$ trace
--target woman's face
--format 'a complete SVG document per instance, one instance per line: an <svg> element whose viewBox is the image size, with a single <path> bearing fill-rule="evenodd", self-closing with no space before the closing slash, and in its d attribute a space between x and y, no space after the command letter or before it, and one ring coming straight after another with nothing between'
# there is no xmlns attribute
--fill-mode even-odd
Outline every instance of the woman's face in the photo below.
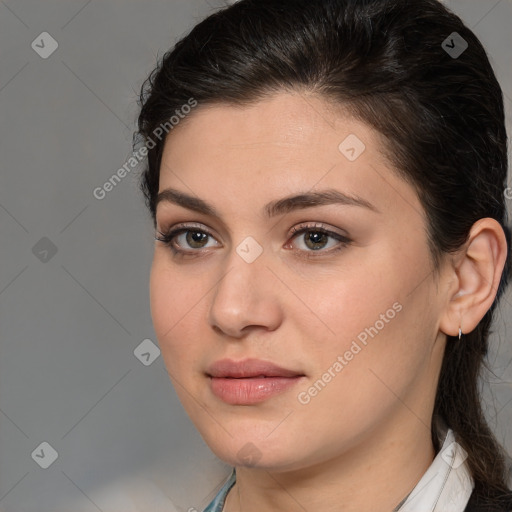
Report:
<svg viewBox="0 0 512 512"><path fill-rule="evenodd" d="M370 127L328 107L322 99L283 92L246 108L223 105L199 107L168 136L162 158L156 228L163 234L181 228L168 245L156 240L151 277L151 307L154 326L168 371L184 408L211 449L228 463L280 470L303 468L348 454L352 449L404 436L406 431L427 434L445 337L438 331L443 305L438 287L444 282L434 278L428 252L425 216L414 189L397 176L382 155L383 139ZM272 371L254 359L273 364L289 372ZM228 360L235 365L211 367L220 360Z"/></svg>

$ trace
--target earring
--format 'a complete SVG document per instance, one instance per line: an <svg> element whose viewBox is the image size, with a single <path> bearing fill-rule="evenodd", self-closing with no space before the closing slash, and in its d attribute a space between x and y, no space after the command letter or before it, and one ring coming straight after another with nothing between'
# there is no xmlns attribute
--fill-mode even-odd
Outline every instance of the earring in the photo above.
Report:
<svg viewBox="0 0 512 512"><path fill-rule="evenodd" d="M462 335L462 331L460 326L459 329L458 339L461 340Z"/></svg>

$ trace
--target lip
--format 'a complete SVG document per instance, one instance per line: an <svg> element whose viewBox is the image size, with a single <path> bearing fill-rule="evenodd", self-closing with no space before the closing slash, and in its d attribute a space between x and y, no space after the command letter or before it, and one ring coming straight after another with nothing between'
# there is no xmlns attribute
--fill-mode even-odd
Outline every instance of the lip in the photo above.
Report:
<svg viewBox="0 0 512 512"><path fill-rule="evenodd" d="M296 371L278 366L268 361L256 359L246 359L239 361L235 361L228 359L222 359L210 365L206 372L208 376L212 377L233 378L246 378L263 376L264 377L295 377L304 375L302 372Z"/></svg>
<svg viewBox="0 0 512 512"><path fill-rule="evenodd" d="M246 359L238 362L224 358L212 364L205 373L210 379L210 388L213 394L225 402L232 405L250 405L259 403L271 397L284 392L297 384L305 375L300 372L284 368L267 361L255 359Z"/></svg>

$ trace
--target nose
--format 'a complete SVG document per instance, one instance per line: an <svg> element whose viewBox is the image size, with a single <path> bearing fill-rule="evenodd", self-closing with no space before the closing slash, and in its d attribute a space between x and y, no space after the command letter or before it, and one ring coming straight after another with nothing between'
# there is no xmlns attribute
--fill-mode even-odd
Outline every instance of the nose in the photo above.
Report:
<svg viewBox="0 0 512 512"><path fill-rule="evenodd" d="M279 283L272 272L267 266L263 256L251 263L244 261L234 250L227 271L219 281L212 297L209 314L209 320L211 327L233 338L243 338L251 329L256 328L271 331L277 329L282 321L282 307L277 294L279 290Z"/></svg>

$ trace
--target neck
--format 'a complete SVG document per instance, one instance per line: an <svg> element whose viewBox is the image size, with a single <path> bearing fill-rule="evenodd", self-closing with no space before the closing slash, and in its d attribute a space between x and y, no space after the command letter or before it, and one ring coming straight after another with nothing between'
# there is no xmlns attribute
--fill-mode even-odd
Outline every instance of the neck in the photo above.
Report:
<svg viewBox="0 0 512 512"><path fill-rule="evenodd" d="M306 468L289 471L266 470L258 468L236 467L237 480L227 497L223 512L257 512L270 509L274 512L303 512L307 510L321 510L325 512L360 512L367 509L376 512L392 512L415 486L431 464L435 456L430 428L409 412L407 417L383 430L381 425L378 433L369 433L350 449L339 456Z"/></svg>

